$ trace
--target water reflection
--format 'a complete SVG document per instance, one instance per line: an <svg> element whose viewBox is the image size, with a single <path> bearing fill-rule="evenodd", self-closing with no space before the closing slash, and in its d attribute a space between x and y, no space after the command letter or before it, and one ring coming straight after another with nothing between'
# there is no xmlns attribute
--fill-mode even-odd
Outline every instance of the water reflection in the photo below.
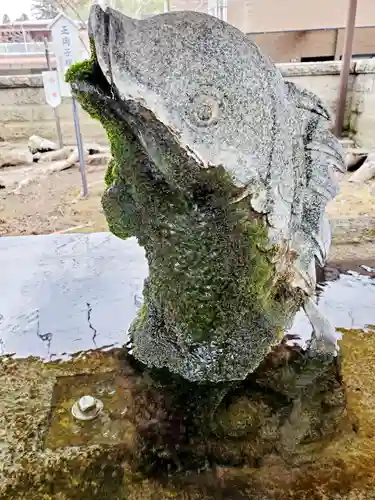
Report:
<svg viewBox="0 0 375 500"><path fill-rule="evenodd" d="M2 274L0 285L0 354L15 353L18 357L36 356L48 359L63 358L70 354L85 350L122 345L126 340L126 332L142 302L141 292L147 272L147 264L143 251L134 239L123 241L107 233L9 237L0 238L0 259ZM337 327L366 329L370 324L375 325L375 279L354 273L341 275L338 280L326 283L323 287L318 300L319 307ZM291 332L298 334L306 341L311 336L311 325L301 312L297 316Z"/></svg>
<svg viewBox="0 0 375 500"><path fill-rule="evenodd" d="M107 233L47 236L8 237L0 239L0 260L2 271L0 287L0 313L2 317L0 324L0 348L3 354L12 352L21 357L32 355L51 359L84 350L122 344L125 339L125 333L136 313L144 279L147 274L147 264L143 251L134 239L123 241Z"/></svg>
<svg viewBox="0 0 375 500"><path fill-rule="evenodd" d="M338 279L334 281L330 281L320 285L320 291L317 300L318 307L336 328L371 330L371 326L375 324L375 279L367 275L362 275L358 272L349 270L347 273L340 275ZM310 339L312 331L311 325L305 315L301 310L297 315L290 333L301 336L303 346ZM352 268L358 268L358 264L354 262ZM350 269L349 265L345 266Z"/></svg>

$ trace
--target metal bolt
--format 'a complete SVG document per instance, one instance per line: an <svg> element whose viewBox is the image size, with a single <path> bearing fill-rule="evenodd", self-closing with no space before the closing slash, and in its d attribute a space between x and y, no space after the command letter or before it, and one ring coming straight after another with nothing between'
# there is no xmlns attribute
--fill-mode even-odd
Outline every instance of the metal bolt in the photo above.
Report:
<svg viewBox="0 0 375 500"><path fill-rule="evenodd" d="M103 408L103 403L99 400L90 395L85 395L75 402L72 408L72 414L76 419L81 420L92 420L97 417Z"/></svg>
<svg viewBox="0 0 375 500"><path fill-rule="evenodd" d="M78 406L81 411L85 413L90 412L96 408L96 402L95 398L90 395L88 395L80 398L78 402Z"/></svg>

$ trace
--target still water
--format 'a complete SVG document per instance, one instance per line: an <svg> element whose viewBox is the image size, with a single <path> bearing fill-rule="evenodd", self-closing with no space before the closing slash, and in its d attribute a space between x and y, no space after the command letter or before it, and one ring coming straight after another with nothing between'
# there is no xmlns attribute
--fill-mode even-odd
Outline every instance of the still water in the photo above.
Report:
<svg viewBox="0 0 375 500"><path fill-rule="evenodd" d="M143 251L134 239L123 241L107 233L34 236L0 238L0 260L2 272L0 287L0 344L2 354L13 353L20 357L32 355L50 359L59 358L82 350L121 345L126 338L126 332L137 312L137 298L143 287L143 281L147 274L147 264Z"/></svg>
<svg viewBox="0 0 375 500"><path fill-rule="evenodd" d="M123 241L108 233L10 237L0 238L0 261L1 267L0 296L0 354L14 353L17 357L36 356L49 360L64 358L79 351L122 345L126 340L126 332L137 312L144 280L147 274L147 264L143 251L134 239ZM338 280L323 284L318 300L318 305L336 327L366 329L375 324L375 279L355 273L341 274ZM304 340L309 338L312 329L306 317L302 313L297 316L291 332L301 334Z"/></svg>

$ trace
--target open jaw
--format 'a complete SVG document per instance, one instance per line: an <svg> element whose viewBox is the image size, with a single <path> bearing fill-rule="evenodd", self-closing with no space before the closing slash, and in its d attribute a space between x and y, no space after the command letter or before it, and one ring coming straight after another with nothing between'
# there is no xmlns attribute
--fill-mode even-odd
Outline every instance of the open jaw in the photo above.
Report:
<svg viewBox="0 0 375 500"><path fill-rule="evenodd" d="M121 153L121 143L131 146L132 152L138 158L133 167L133 172L141 164L157 182L165 182L172 191L179 190L190 196L194 197L197 192L202 190L201 175L202 165L187 148L180 143L178 131L173 130L158 119L153 112L145 106L141 99L125 99L121 97L118 90L108 77L104 75L97 59L93 41L92 42L92 55L90 59L73 66L67 73L67 80L71 86L73 94L89 114L100 121L108 136L114 157L118 157ZM243 191L233 185L231 189L234 199Z"/></svg>
<svg viewBox="0 0 375 500"><path fill-rule="evenodd" d="M180 131L167 125L148 107L142 97L125 99L112 80L111 73L104 74L97 57L94 38L91 37L91 58L71 67L67 74L67 80L71 86L73 94L88 113L102 124L108 136L114 159L118 162L122 162L125 145L129 149L128 153L134 157L132 162L127 156L127 168L123 165L113 168L114 161L110 165L106 179L107 186L112 185L118 172L125 169L131 178L142 168L143 174L148 173L143 182L152 182L163 187L163 194L170 192L184 198L190 203L206 204L207 196L210 203L215 204L214 200L216 196L220 205L224 199L229 203L237 203L249 195L248 187L238 187L231 176L222 165L214 166L207 166L207 162L198 157L180 138Z"/></svg>

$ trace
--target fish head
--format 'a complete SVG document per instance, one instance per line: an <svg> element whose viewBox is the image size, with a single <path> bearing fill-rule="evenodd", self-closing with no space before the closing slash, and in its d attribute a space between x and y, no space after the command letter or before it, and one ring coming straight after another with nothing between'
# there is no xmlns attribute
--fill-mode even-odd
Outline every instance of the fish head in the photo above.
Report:
<svg viewBox="0 0 375 500"><path fill-rule="evenodd" d="M234 185L240 187L265 184L276 139L289 120L291 111L285 98L286 92L282 74L247 36L232 26L214 17L199 12L170 12L141 20L133 19L110 7L104 8L95 3L90 11L89 32L97 63L114 100L121 102L121 118L138 139L153 162L169 182L181 185L186 177L186 169L198 170L221 167L228 173ZM171 159L171 151L177 152Z"/></svg>

